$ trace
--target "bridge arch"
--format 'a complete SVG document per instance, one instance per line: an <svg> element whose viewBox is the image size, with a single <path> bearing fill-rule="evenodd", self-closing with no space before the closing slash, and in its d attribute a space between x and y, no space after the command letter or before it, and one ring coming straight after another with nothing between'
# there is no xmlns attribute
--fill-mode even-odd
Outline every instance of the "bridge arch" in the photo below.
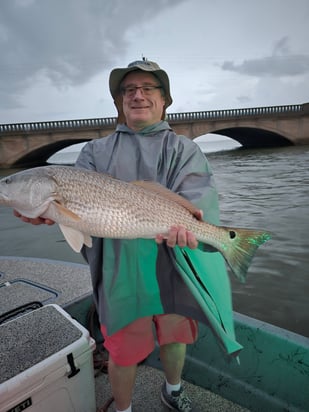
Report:
<svg viewBox="0 0 309 412"><path fill-rule="evenodd" d="M214 134L221 135L228 137L238 142L245 148L270 147L289 146L293 144L289 139L281 134L268 129L263 128L249 127L230 127L212 131L210 133Z"/></svg>
<svg viewBox="0 0 309 412"><path fill-rule="evenodd" d="M50 157L59 151L65 148L77 143L81 143L80 139L73 140L69 139L67 140L59 141L46 144L36 148L31 151L26 151L24 154L20 153L19 157L15 161L13 165L15 167L45 166L47 162ZM85 143L91 139L84 139Z"/></svg>

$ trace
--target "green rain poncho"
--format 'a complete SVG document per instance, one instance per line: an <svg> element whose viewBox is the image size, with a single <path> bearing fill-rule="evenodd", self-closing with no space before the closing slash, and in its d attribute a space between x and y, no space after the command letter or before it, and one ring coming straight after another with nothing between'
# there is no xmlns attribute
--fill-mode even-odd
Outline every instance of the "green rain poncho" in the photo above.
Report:
<svg viewBox="0 0 309 412"><path fill-rule="evenodd" d="M152 240L139 239L133 240L107 239L94 238L92 248L84 247L83 254L89 264L92 278L94 300L96 304L100 322L106 326L109 336L137 318L165 313L176 313L193 318L210 326L224 348L230 354L236 354L242 347L235 340L232 312L230 285L224 261L220 253L208 250L202 245L195 250L177 248L172 249L163 244L159 246ZM186 137L177 135L172 131L167 122L162 121L137 133L123 125L118 125L115 132L110 136L92 141L85 145L77 161L76 166L107 173L124 181L145 180L156 181L191 201L204 212L204 219L215 224L219 223L218 199L212 173L206 158L197 145Z"/></svg>

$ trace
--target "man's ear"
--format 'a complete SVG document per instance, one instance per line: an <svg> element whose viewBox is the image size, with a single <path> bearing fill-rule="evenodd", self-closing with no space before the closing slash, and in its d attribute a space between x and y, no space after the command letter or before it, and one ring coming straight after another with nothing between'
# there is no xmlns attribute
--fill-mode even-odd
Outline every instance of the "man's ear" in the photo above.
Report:
<svg viewBox="0 0 309 412"><path fill-rule="evenodd" d="M166 109L164 104L163 108L162 117L161 115L161 120L167 120Z"/></svg>
<svg viewBox="0 0 309 412"><path fill-rule="evenodd" d="M121 94L117 94L119 95L115 98L114 103L116 107L118 112L118 116L117 123L120 124L125 123L125 117L123 111L123 98Z"/></svg>

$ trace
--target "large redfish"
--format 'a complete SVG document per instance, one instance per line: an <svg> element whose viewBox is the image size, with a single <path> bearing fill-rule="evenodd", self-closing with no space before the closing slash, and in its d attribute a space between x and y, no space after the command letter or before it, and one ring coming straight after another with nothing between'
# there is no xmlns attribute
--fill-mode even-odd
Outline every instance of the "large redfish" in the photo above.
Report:
<svg viewBox="0 0 309 412"><path fill-rule="evenodd" d="M155 182L140 181L128 183L98 172L67 166L45 166L22 171L4 178L0 179L0 204L10 206L26 217L33 218L40 216L51 219L59 224L65 238L69 244L78 253L84 244L91 247L92 243L91 236L106 238L154 238L158 234L166 234L172 225L181 225L193 232L198 240L215 248L222 254L235 274L240 280L244 279L256 249L270 238L270 234L264 231L217 226L198 219L199 211L191 202Z"/></svg>

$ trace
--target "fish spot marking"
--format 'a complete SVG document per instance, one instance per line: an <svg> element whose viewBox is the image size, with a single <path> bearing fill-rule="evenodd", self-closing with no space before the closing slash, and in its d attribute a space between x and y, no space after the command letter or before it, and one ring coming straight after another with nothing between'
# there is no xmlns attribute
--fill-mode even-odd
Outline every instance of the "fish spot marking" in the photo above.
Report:
<svg viewBox="0 0 309 412"><path fill-rule="evenodd" d="M236 232L232 230L231 231L230 229L229 234L230 239L232 239L236 238Z"/></svg>

